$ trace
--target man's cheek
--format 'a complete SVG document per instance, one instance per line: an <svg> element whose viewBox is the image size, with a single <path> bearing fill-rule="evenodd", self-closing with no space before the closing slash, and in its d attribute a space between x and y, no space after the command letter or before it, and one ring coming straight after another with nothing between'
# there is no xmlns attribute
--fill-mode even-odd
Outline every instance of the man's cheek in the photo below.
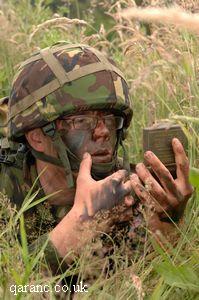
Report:
<svg viewBox="0 0 199 300"><path fill-rule="evenodd" d="M86 131L82 131L78 130L78 132L73 132L65 134L67 135L62 135L62 138L64 142L70 150L72 152L78 156L81 157L86 150L86 147L90 137L89 133Z"/></svg>

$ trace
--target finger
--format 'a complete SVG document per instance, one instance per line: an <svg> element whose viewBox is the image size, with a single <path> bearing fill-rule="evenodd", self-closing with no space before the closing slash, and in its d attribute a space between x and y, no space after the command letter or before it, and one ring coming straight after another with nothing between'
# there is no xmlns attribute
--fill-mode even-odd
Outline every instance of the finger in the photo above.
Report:
<svg viewBox="0 0 199 300"><path fill-rule="evenodd" d="M124 183L122 182L118 183L120 184L115 185L115 183L114 179L110 179L112 180L108 182L106 182L106 184L108 183L110 189L111 186L111 192L112 194L117 196L118 199L122 200L132 192L132 188L131 181L129 180Z"/></svg>
<svg viewBox="0 0 199 300"><path fill-rule="evenodd" d="M176 165L177 183L179 187L179 189L184 197L185 201L186 201L189 199L193 192L193 188L190 183L189 180L189 161L182 144L181 143L177 138L175 138L172 140L172 144L175 156Z"/></svg>
<svg viewBox="0 0 199 300"><path fill-rule="evenodd" d="M183 180L184 183L189 183L189 162L182 144L181 143L177 138L174 138L172 141L173 150L175 155L176 167L177 178L181 180Z"/></svg>
<svg viewBox="0 0 199 300"><path fill-rule="evenodd" d="M167 195L164 190L151 174L143 163L140 163L136 165L136 171L139 177L145 184L145 188L153 197L154 201L157 205L156 206L156 211L160 213L161 212L165 213L165 211L169 212L175 207L179 204L178 200L171 196L172 195L168 196ZM159 203L160 205L157 204Z"/></svg>
<svg viewBox="0 0 199 300"><path fill-rule="evenodd" d="M119 184L123 181L125 181L128 175L128 172L127 171L122 169L123 170L119 170L108 177L105 179L109 180L110 179L116 183Z"/></svg>
<svg viewBox="0 0 199 300"><path fill-rule="evenodd" d="M131 193L132 191L132 187L131 180L126 181L125 184L124 182L122 187L123 193L124 197L125 196Z"/></svg>
<svg viewBox="0 0 199 300"><path fill-rule="evenodd" d="M176 184L172 176L169 171L158 158L153 152L149 151L147 151L144 155L144 156L147 161L151 166L154 172L160 181L160 182L165 190L174 198L179 199L181 200L182 196L178 189L177 188Z"/></svg>
<svg viewBox="0 0 199 300"><path fill-rule="evenodd" d="M149 209L154 210L158 213L165 211L165 210L168 205L166 203L162 205L158 202L157 201L144 187L136 174L133 174L130 176L131 184L136 194L144 205Z"/></svg>
<svg viewBox="0 0 199 300"><path fill-rule="evenodd" d="M119 185L124 181L125 181L128 175L128 172L125 170L120 170L116 172L104 179L105 182L111 184L111 185L113 189L113 194L116 194L116 191Z"/></svg>
<svg viewBox="0 0 199 300"><path fill-rule="evenodd" d="M161 204L165 204L166 201L167 203L167 197L165 192L158 182L155 179L143 163L140 163L136 165L136 172L139 177L145 185L146 190L148 190L153 197Z"/></svg>
<svg viewBox="0 0 199 300"><path fill-rule="evenodd" d="M91 171L92 163L92 159L90 154L86 152L85 154L84 152L83 158L80 165L79 172L77 179L77 180L82 179L89 178L87 177L91 178Z"/></svg>
<svg viewBox="0 0 199 300"><path fill-rule="evenodd" d="M151 203L151 197L148 191L145 189L140 180L136 174L132 174L131 176L130 174L130 179L132 187L133 187L134 191L141 201L145 203L145 202L150 203Z"/></svg>
<svg viewBox="0 0 199 300"><path fill-rule="evenodd" d="M116 185L114 179L111 179L111 181L105 183L109 185L109 188L111 188L111 193L116 196L117 196L117 198L121 200L125 198L124 197L128 195L132 192L132 188L131 181L129 180L125 182L126 183L120 182L119 185L116 181Z"/></svg>
<svg viewBox="0 0 199 300"><path fill-rule="evenodd" d="M132 205L136 202L135 201L132 195L128 195L126 196L125 197L124 202L127 207L133 206Z"/></svg>

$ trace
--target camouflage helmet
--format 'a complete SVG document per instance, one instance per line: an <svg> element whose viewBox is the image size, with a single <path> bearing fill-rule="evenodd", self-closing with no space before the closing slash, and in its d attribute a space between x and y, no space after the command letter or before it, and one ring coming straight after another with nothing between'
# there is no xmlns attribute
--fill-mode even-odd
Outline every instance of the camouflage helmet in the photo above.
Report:
<svg viewBox="0 0 199 300"><path fill-rule="evenodd" d="M21 65L13 81L9 104L8 125L9 137L14 140L19 140L24 136L25 132L38 127L42 127L47 124L64 115L69 115L88 110L110 110L115 114L124 116L124 127L128 127L132 117L132 110L129 98L128 87L124 76L111 60L107 59L101 52L87 45L77 44L58 43L50 47L41 50L23 63Z"/></svg>

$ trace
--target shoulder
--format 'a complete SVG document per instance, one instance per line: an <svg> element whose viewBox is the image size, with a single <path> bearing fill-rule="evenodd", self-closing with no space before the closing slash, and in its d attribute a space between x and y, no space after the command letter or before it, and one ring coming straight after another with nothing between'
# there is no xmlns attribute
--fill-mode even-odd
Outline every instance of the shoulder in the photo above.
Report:
<svg viewBox="0 0 199 300"><path fill-rule="evenodd" d="M6 194L10 201L14 203L18 207L20 207L30 187L24 180L23 170L19 168L12 166L4 164L1 164L0 169L0 191L5 194Z"/></svg>

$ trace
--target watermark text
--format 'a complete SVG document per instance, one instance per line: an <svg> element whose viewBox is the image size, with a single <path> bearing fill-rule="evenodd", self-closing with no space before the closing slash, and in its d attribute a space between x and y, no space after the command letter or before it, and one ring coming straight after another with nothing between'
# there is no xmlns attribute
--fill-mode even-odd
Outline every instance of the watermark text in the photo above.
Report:
<svg viewBox="0 0 199 300"><path fill-rule="evenodd" d="M83 284L83 283L81 280L79 284L73 285L69 288L68 285L57 284L53 286L46 284L42 284L44 285L39 284L33 285L35 284L20 285L16 285L14 284L10 286L10 292L16 296L17 295L21 293L69 293L73 292L78 293L83 293L88 292L88 288L87 284Z"/></svg>

